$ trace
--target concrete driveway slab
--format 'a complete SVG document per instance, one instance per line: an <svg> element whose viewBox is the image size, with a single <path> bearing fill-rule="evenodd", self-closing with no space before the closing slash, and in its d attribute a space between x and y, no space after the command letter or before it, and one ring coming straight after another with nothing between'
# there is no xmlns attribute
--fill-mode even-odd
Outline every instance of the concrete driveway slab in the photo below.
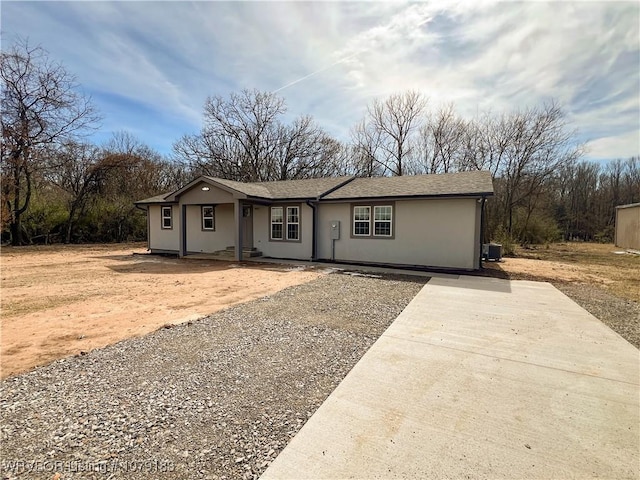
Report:
<svg viewBox="0 0 640 480"><path fill-rule="evenodd" d="M640 478L640 355L637 349L548 283L466 277L452 278L433 278L359 362L261 477L265 479L321 478L326 479L363 478Z"/></svg>

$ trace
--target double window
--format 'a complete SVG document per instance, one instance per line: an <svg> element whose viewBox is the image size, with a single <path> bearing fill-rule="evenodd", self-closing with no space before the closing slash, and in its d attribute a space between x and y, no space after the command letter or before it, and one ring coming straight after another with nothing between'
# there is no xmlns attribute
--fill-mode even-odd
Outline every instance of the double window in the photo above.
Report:
<svg viewBox="0 0 640 480"><path fill-rule="evenodd" d="M270 240L300 241L300 205L294 206L272 206L270 209Z"/></svg>
<svg viewBox="0 0 640 480"><path fill-rule="evenodd" d="M170 206L162 206L161 209L161 225L162 229L172 229L172 207Z"/></svg>
<svg viewBox="0 0 640 480"><path fill-rule="evenodd" d="M393 237L393 205L353 205L353 228L352 233L353 237L372 237L389 238Z"/></svg>
<svg viewBox="0 0 640 480"><path fill-rule="evenodd" d="M210 205L204 205L201 207L202 227L202 231L215 231L215 219L214 206Z"/></svg>

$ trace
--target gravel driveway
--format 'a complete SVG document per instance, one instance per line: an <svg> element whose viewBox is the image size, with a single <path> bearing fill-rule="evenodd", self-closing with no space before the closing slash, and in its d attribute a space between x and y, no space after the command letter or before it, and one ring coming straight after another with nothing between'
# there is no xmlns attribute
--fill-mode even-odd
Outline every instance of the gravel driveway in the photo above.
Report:
<svg viewBox="0 0 640 480"><path fill-rule="evenodd" d="M0 414L3 478L176 478L257 478L366 351L424 285L425 278L399 277L372 278L332 273L318 279L218 313L201 320L158 331L141 338L133 338L82 356L68 358L0 383Z"/></svg>

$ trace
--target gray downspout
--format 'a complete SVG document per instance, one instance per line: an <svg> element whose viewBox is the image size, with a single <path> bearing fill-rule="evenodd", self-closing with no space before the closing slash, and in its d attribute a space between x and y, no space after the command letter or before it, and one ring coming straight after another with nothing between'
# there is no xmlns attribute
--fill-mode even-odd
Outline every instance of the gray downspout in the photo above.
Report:
<svg viewBox="0 0 640 480"><path fill-rule="evenodd" d="M317 199L315 203L307 199L306 204L313 210L312 221L312 256L311 260L316 262L317 258L317 225L318 221L317 216L318 215L317 208Z"/></svg>
<svg viewBox="0 0 640 480"><path fill-rule="evenodd" d="M479 238L480 246L480 253L478 261L478 268L481 270L483 267L482 256L483 258L483 246L485 227L485 205L486 199L483 195L481 205L481 213L480 236L480 240Z"/></svg>

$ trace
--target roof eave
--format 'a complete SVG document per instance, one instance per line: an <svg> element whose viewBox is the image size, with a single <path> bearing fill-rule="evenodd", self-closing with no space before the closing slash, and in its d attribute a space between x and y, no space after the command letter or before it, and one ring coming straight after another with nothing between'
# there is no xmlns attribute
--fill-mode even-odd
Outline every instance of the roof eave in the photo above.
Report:
<svg viewBox="0 0 640 480"><path fill-rule="evenodd" d="M300 197L290 197L263 199L265 200L272 203L285 202L290 202L294 201L299 202L308 200L313 201L317 199L317 197L313 196L304 196ZM254 198L260 198L258 197L251 197Z"/></svg>
<svg viewBox="0 0 640 480"><path fill-rule="evenodd" d="M458 193L436 194L424 195L426 194L410 195L396 195L374 196L345 197L329 198L324 198L320 200L326 202L335 201L351 201L366 200L370 201L375 200L391 200L414 199L425 199L448 198L476 198L489 197L494 195L494 192L475 192L471 193Z"/></svg>
<svg viewBox="0 0 640 480"><path fill-rule="evenodd" d="M631 203L633 204L628 204L616 206L615 209L622 209L639 207L640 205L640 203Z"/></svg>
<svg viewBox="0 0 640 480"><path fill-rule="evenodd" d="M167 205L172 204L170 205L178 204L178 202L174 201L148 201L143 200L134 202L133 201L134 205Z"/></svg>

